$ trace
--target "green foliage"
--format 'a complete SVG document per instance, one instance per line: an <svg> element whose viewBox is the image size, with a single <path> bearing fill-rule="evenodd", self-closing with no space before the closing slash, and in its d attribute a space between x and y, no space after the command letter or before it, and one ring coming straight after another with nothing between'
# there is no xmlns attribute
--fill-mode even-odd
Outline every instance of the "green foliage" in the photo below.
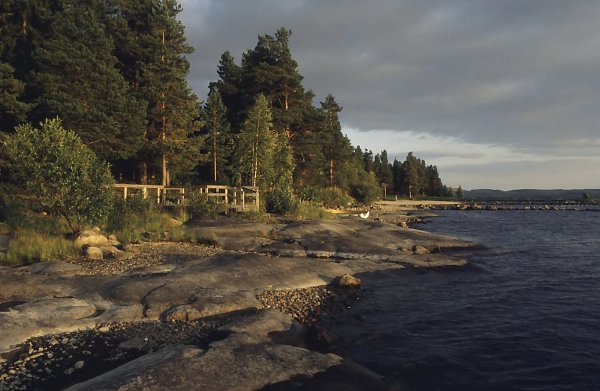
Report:
<svg viewBox="0 0 600 391"><path fill-rule="evenodd" d="M350 183L350 195L358 202L367 205L380 198L381 196L381 191L375 177L372 173L364 173L354 182Z"/></svg>
<svg viewBox="0 0 600 391"><path fill-rule="evenodd" d="M274 175L274 167L273 165L276 146L276 135L272 127L271 109L270 111L266 98L262 94L258 96L255 104L250 111L237 138L235 156L237 172L236 175L240 184L249 184L252 186L257 186L262 189L267 189Z"/></svg>
<svg viewBox="0 0 600 391"><path fill-rule="evenodd" d="M333 214L329 213L319 206L314 203L310 202L299 202L293 210L291 210L289 214L297 218L314 220L323 219L332 219L336 217Z"/></svg>
<svg viewBox="0 0 600 391"><path fill-rule="evenodd" d="M8 250L5 254L0 252L0 264L4 264L16 266L41 261L59 260L63 259L74 258L80 255L80 250L73 242L55 234L43 233L28 229L20 229L15 232L13 237L10 242Z"/></svg>
<svg viewBox="0 0 600 391"><path fill-rule="evenodd" d="M34 122L60 115L66 127L74 129L85 143L102 158L110 160L118 177L147 183L153 178L162 179L161 162L165 162L166 180L176 182L188 181L201 157L199 153L203 138L197 137L199 110L199 103L185 80L190 67L186 57L194 49L186 43L183 25L176 19L182 8L176 0L118 1L89 0L84 2L72 0L57 1L13 0L0 2L0 87L0 122L0 130L7 131L25 119Z"/></svg>
<svg viewBox="0 0 600 391"><path fill-rule="evenodd" d="M196 191L186 194L186 203L185 207L191 218L198 218L203 219L207 218L211 219L216 217L218 214L217 205L211 202L209 197L207 194Z"/></svg>
<svg viewBox="0 0 600 391"><path fill-rule="evenodd" d="M125 200L120 196L115 194L114 207L112 212L109 217L107 227L107 231L113 233L123 243L138 242L142 240L161 240L166 239L177 240L184 236L184 231L182 226L172 224L172 215L157 209L154 198L149 197L144 199L142 195L131 195Z"/></svg>
<svg viewBox="0 0 600 391"><path fill-rule="evenodd" d="M1 143L1 152L6 165L8 181L3 184L8 204L33 212L45 212L53 216L59 216L65 219L71 230L77 231L87 224L98 224L104 221L112 207L113 193L111 186L113 181L108 164L100 162L89 148L82 143L80 139L73 131L65 130L58 119L41 122L41 129L36 129L28 124L17 127L15 134L7 137Z"/></svg>
<svg viewBox="0 0 600 391"><path fill-rule="evenodd" d="M333 208L346 207L351 204L351 198L338 188L326 188L308 187L303 189L301 194L303 200L322 205L327 208Z"/></svg>
<svg viewBox="0 0 600 391"><path fill-rule="evenodd" d="M35 120L60 116L67 128L74 129L83 141L93 149L99 157L106 159L129 158L141 148L144 132L146 103L133 95L128 84L116 67L117 59L114 55L114 43L111 37L106 34L103 19L107 13L103 1L93 0L88 2L68 1L62 10L53 14L44 40L35 48L34 57L36 69L31 78L33 87L38 93L32 115Z"/></svg>
<svg viewBox="0 0 600 391"><path fill-rule="evenodd" d="M296 209L299 201L295 198L289 181L284 178L280 178L274 185L272 189L266 194L266 210L271 213L286 214Z"/></svg>
<svg viewBox="0 0 600 391"><path fill-rule="evenodd" d="M14 230L24 229L50 235L59 235L68 233L70 230L64 219L57 216L53 216L43 212L32 210L29 205L22 202L9 194L5 194L1 197L4 217L7 226Z"/></svg>
<svg viewBox="0 0 600 391"><path fill-rule="evenodd" d="M145 215L155 211L153 199L149 198L144 199L141 195L129 195L127 199L125 199L115 193L114 195L113 208L108 218L107 227L110 231L120 230L124 228L129 218L138 215Z"/></svg>
<svg viewBox="0 0 600 391"><path fill-rule="evenodd" d="M24 122L26 118L26 113L30 110L30 105L19 100L25 89L25 83L15 79L13 74L14 69L9 63L0 62L0 131L7 131L12 129L20 123Z"/></svg>
<svg viewBox="0 0 600 391"><path fill-rule="evenodd" d="M261 208L251 211L247 211L236 216L243 220L252 222L257 223L263 223L268 224L278 222L271 214L267 213Z"/></svg>
<svg viewBox="0 0 600 391"><path fill-rule="evenodd" d="M211 163L212 179L214 183L227 183L231 180L232 174L231 167L227 164L233 152L233 139L230 130L230 126L226 118L226 109L221 98L221 94L214 86L209 93L208 99L203 108L202 114L204 122L204 131L208 137L210 142L208 153L211 157Z"/></svg>

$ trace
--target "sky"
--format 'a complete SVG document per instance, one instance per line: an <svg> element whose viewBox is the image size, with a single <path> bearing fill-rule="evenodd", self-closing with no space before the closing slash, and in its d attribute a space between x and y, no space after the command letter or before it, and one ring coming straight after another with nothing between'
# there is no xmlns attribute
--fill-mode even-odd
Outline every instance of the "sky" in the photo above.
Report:
<svg viewBox="0 0 600 391"><path fill-rule="evenodd" d="M187 80L200 99L206 99L208 83L217 79L217 66L222 53L228 49L239 64L243 53L256 45L258 35L273 34L281 26L291 29L290 48L304 78L304 87L316 93L315 106L331 93L343 108L340 117L343 131L354 144L377 153L385 149L391 159L404 160L409 150L429 164L437 165L444 184L467 189L489 188L505 190L527 188L552 189L565 188L600 188L600 22L600 0L228 0L180 0L183 10L179 18L186 27L186 37L196 52L188 57L192 66Z"/></svg>

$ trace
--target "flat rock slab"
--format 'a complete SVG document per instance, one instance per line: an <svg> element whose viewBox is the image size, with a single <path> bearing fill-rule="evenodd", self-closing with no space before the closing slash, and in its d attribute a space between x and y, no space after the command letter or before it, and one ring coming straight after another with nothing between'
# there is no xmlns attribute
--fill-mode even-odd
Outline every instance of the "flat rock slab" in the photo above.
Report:
<svg viewBox="0 0 600 391"><path fill-rule="evenodd" d="M217 226L194 228L200 235L212 235L222 247L232 250L243 250L285 257L306 257L386 261L391 256L404 256L417 246L431 252L447 249L474 247L475 243L413 229L399 227L395 225L372 220L361 219L356 217L348 217L331 220L315 220L296 222L284 225L246 224L239 226L234 221L229 224L222 222ZM416 261L415 266L433 266L435 265Z"/></svg>
<svg viewBox="0 0 600 391"><path fill-rule="evenodd" d="M72 391L85 390L165 390L189 390L193 389L210 390L250 390L259 389L267 385L288 380L297 375L311 376L341 363L342 359L337 355L319 353L296 347L272 342L268 335L274 331L285 332L293 326L290 316L274 311L264 311L242 323L225 329L231 333L226 339L212 343L207 350L185 345L175 345L141 357L98 377L68 388Z"/></svg>
<svg viewBox="0 0 600 391"><path fill-rule="evenodd" d="M206 233L235 244L235 248L254 248L253 253L222 253L211 256L196 256L189 254L171 261L166 258L162 264L132 270L123 274L104 276L77 276L80 267L59 262L45 263L18 268L0 268L0 304L17 301L27 302L0 313L0 353L32 336L95 326L105 322L150 319L190 320L232 311L260 307L254 295L266 290L304 288L327 284L341 275L401 267L408 265L420 267L455 266L464 265L463 261L438 253L415 254L415 247L421 252L436 251L440 248L471 247L473 243L374 221L354 218L273 225L231 222L203 228Z"/></svg>
<svg viewBox="0 0 600 391"><path fill-rule="evenodd" d="M0 347L9 347L32 336L72 331L82 327L82 319L88 318L96 313L97 308L85 301L74 298L48 298L25 303L13 307L7 312L0 312L0 323L2 331L0 335ZM87 326L95 322L84 322Z"/></svg>
<svg viewBox="0 0 600 391"><path fill-rule="evenodd" d="M0 313L0 352L8 350L13 346L33 336L85 328L112 321L133 321L143 319L191 319L245 309L261 307L254 294L270 289L302 288L327 284L338 276L353 272L350 267L332 262L321 262L305 258L279 258L256 254L216 255L217 256L196 259L163 269L164 273L97 277L93 276L66 276L19 274L0 276L0 282L5 282L9 292L0 303L16 300L28 301L27 305L13 307L10 311ZM65 295L86 309L85 313L76 312L80 307L65 304ZM41 313L39 317L32 316L37 311Z"/></svg>

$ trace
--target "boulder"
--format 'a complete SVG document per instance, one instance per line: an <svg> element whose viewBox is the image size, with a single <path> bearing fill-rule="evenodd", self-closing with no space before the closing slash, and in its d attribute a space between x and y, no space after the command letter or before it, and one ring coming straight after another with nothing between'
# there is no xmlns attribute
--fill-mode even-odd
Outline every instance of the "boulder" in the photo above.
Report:
<svg viewBox="0 0 600 391"><path fill-rule="evenodd" d="M140 337L136 336L132 338L119 344L118 347L119 349L127 351L134 350L143 351L145 348L146 344L144 340Z"/></svg>
<svg viewBox="0 0 600 391"><path fill-rule="evenodd" d="M89 246L84 249L84 253L85 257L89 260L100 261L104 259L104 257L102 249L98 247L93 246Z"/></svg>
<svg viewBox="0 0 600 391"><path fill-rule="evenodd" d="M412 249L413 253L416 254L429 254L430 252L426 247L419 245L414 245Z"/></svg>
<svg viewBox="0 0 600 391"><path fill-rule="evenodd" d="M112 234L107 237L107 238L111 246L120 246L121 244L118 240L116 236L113 234Z"/></svg>
<svg viewBox="0 0 600 391"><path fill-rule="evenodd" d="M343 274L345 275L341 276L338 284L342 287L360 287L361 283L361 280L349 274Z"/></svg>
<svg viewBox="0 0 600 391"><path fill-rule="evenodd" d="M113 246L99 246L104 258L123 259L122 253L124 253L124 252Z"/></svg>
<svg viewBox="0 0 600 391"><path fill-rule="evenodd" d="M86 245L93 246L105 246L109 245L109 239L98 232L94 230L84 230L75 236L74 242L77 246L82 247Z"/></svg>

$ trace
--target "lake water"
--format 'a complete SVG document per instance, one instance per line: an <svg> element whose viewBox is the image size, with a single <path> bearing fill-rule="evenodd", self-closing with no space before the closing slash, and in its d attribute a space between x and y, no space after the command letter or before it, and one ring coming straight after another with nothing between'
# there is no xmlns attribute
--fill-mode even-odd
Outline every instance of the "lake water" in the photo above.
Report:
<svg viewBox="0 0 600 391"><path fill-rule="evenodd" d="M482 244L484 248L459 255L470 261L471 267L456 269L410 269L363 274L365 291L362 297L332 328L341 339L334 352L351 358L385 376L403 390L600 390L600 213L590 212L524 211L440 211L439 216L416 228L472 240Z"/></svg>

